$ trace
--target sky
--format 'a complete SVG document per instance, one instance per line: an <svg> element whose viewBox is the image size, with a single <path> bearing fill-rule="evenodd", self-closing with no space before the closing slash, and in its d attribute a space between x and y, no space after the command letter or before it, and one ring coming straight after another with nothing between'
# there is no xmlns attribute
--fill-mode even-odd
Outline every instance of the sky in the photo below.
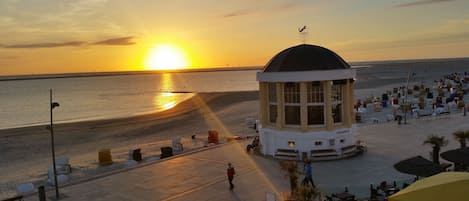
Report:
<svg viewBox="0 0 469 201"><path fill-rule="evenodd" d="M46 0L0 0L0 75L38 74L88 72L127 71L149 70L157 69L147 62L155 58L154 49L161 46L172 46L187 60L182 64L185 68L216 67L264 66L274 55L284 49L303 43L318 45L332 50L349 62L406 59L469 57L469 0L269 0L235 0L229 1L207 0ZM297 29L307 25L306 34L300 34Z"/></svg>

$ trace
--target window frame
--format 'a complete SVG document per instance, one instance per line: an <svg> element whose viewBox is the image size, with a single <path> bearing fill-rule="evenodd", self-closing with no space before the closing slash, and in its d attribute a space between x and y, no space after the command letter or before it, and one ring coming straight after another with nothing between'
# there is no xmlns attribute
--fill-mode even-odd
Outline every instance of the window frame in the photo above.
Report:
<svg viewBox="0 0 469 201"><path fill-rule="evenodd" d="M268 118L267 120L268 124L273 125L274 125L277 123L278 115L278 107L277 96L278 98L277 89L277 83L272 82L268 82L267 85L268 96L267 99L267 108ZM275 120L274 118L272 122L272 116L271 106L275 106Z"/></svg>
<svg viewBox="0 0 469 201"><path fill-rule="evenodd" d="M300 83L298 82L287 82L283 83L283 104L284 102L283 109L283 116L284 122L286 127L301 127L301 90ZM294 107L298 109L297 117L298 121L296 124L287 123L287 118L290 116L287 116L286 109L288 107ZM291 88L287 85L291 85L291 84L295 86Z"/></svg>
<svg viewBox="0 0 469 201"><path fill-rule="evenodd" d="M306 106L307 114L307 118L306 123L307 121L307 126L312 128L317 127L325 127L326 125L326 115L325 110L326 106L325 101L325 85L321 82L318 81L314 82L307 82L306 85L307 85L306 89L307 93L306 92L307 99ZM311 106L322 106L322 112L323 116L322 120L322 124L309 124L309 107ZM313 94L315 94L319 95L319 101L318 99L314 100L315 99ZM320 90L316 91L315 92L314 88L315 85L319 85L318 89ZM322 102L320 102L321 100L322 98Z"/></svg>

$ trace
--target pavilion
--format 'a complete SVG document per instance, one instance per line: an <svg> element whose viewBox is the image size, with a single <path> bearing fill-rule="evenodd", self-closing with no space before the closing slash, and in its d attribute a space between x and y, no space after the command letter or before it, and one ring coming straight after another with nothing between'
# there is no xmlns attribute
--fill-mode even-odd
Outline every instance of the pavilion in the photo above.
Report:
<svg viewBox="0 0 469 201"><path fill-rule="evenodd" d="M302 44L281 51L270 60L262 71L257 74L257 79L259 83L260 99L260 122L259 135L262 153L277 158L303 160L308 159L317 160L342 158L353 154L356 150L356 144L354 136L355 124L353 102L353 84L357 73L340 56L328 49L316 45Z"/></svg>

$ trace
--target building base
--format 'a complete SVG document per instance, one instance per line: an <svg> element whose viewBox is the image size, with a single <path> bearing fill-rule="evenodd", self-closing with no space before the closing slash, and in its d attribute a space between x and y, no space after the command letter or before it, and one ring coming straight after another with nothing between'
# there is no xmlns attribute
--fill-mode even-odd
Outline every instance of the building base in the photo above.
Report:
<svg viewBox="0 0 469 201"><path fill-rule="evenodd" d="M281 130L277 130L269 128L263 128L259 129L259 133L261 148L261 152L265 155L270 155L277 159L296 160L333 160L347 157L355 155L362 150L357 149L357 145L354 137L355 133L355 127L343 128L330 131L300 132Z"/></svg>

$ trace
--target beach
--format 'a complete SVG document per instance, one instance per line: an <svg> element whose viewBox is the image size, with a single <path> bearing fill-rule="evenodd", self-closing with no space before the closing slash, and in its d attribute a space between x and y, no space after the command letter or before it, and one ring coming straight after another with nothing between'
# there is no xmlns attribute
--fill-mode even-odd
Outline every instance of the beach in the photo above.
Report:
<svg viewBox="0 0 469 201"><path fill-rule="evenodd" d="M228 135L243 135L254 133L245 127L245 119L249 117L257 118L258 102L258 91L251 92L211 93L201 93L171 109L162 112L127 118L60 124L54 125L54 130L56 157L69 157L72 168L81 169L95 169L98 165L98 151L104 148L111 148L115 161L120 162L127 160L127 155L129 148L142 147L143 157L157 156L160 146L171 146L171 140L173 136L180 136L188 139L194 134L203 141L195 146L203 147L209 129L219 131L220 140L225 140ZM0 149L2 157L0 157L2 185L6 188L11 188L14 184L45 180L47 176L47 168L51 163L50 132L43 126L30 127L0 130ZM153 153L148 150L155 150Z"/></svg>

